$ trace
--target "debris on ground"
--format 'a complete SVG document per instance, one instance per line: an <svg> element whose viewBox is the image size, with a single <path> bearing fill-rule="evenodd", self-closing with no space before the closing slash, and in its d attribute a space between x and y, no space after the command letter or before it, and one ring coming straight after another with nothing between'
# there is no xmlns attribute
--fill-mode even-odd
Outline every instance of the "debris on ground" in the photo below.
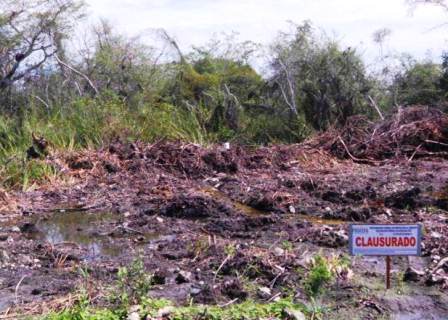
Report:
<svg viewBox="0 0 448 320"><path fill-rule="evenodd" d="M409 160L424 157L434 157L448 158L448 116L437 108L422 106L411 106L413 107L400 108L387 119L377 123L372 122L363 116L355 116L349 119L343 128L338 129L334 128L318 136L310 142L313 147L321 147L335 156L342 159L350 158L354 161L372 163L393 158L405 158Z"/></svg>
<svg viewBox="0 0 448 320"><path fill-rule="evenodd" d="M94 282L110 284L120 266L129 265L137 255L143 259L145 270L153 275L152 297L169 299L178 303L226 304L230 301L252 299L265 302L292 295L308 299L303 290L310 267L309 260L318 253L329 257L336 280L328 289L332 298L345 302L334 312L347 315L355 308L360 315L375 313L397 312L393 303L399 304L402 312L412 312L415 301L389 301L390 305L373 293L360 299L358 290L367 283L377 283L385 265L380 259L353 259L350 266L336 265L347 258L348 224L352 222L385 223L423 223L424 229L422 256L417 266L411 266L403 259L396 259L395 266L404 272L405 283L412 286L436 320L439 314L447 314L445 300L448 281L448 218L447 214L448 192L448 118L438 110L426 107L410 107L377 124L358 117L351 119L344 128L330 131L301 144L268 146L256 148L232 144L227 148L217 145L205 147L189 143L161 141L152 144L116 141L98 150L87 150L66 155L54 153L46 161L55 161L65 176L64 182L53 182L25 192L10 193L2 200L1 217L5 219L0 231L0 312L13 308L27 310L31 304L43 306L74 292L81 277L74 271L81 265L89 269ZM428 300L427 285L441 293L439 301ZM287 317L300 318L300 314L289 311ZM362 271L365 283L355 283Z"/></svg>

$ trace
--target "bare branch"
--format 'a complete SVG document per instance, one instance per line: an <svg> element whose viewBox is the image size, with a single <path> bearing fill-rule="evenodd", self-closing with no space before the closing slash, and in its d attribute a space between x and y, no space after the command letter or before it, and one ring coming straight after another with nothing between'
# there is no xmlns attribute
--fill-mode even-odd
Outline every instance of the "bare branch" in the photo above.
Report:
<svg viewBox="0 0 448 320"><path fill-rule="evenodd" d="M295 102L296 97L293 82L294 81L286 66L282 60L283 59L278 59L278 61L286 77L286 83L287 81L290 97L289 102L288 100L285 92L281 84L280 83L280 88L282 92L282 94L286 102L290 108L293 114L297 115L298 111L297 110L296 100Z"/></svg>
<svg viewBox="0 0 448 320"><path fill-rule="evenodd" d="M64 62L56 55L55 54L55 59L56 59L58 63L82 77L86 80L93 90L94 90L95 94L98 94L99 92L95 85L93 83L89 78L88 76L83 73L79 71L73 67Z"/></svg>
<svg viewBox="0 0 448 320"><path fill-rule="evenodd" d="M381 112L378 106L374 100L369 94L368 96L367 96L371 104L377 112L379 115L382 121L383 119L384 121L384 117Z"/></svg>
<svg viewBox="0 0 448 320"><path fill-rule="evenodd" d="M2 48L0 48L0 89L6 88L41 66L57 52L58 46L55 40L56 35L66 34L71 29L83 6L82 0L67 0L25 1L0 1L0 10L4 19L0 23L2 30ZM28 64L28 66L23 67L24 64Z"/></svg>
<svg viewBox="0 0 448 320"><path fill-rule="evenodd" d="M52 51L54 52L48 53L44 50L43 49L44 55L44 57L37 63L32 65L19 74L9 79L13 82L14 82L21 79L32 71L37 69L44 64L47 60L49 58L56 54L57 50Z"/></svg>
<svg viewBox="0 0 448 320"><path fill-rule="evenodd" d="M36 95L32 95L32 96L42 103L43 104L44 104L47 109L50 109L50 107L48 103L43 100L43 99Z"/></svg>
<svg viewBox="0 0 448 320"><path fill-rule="evenodd" d="M186 60L176 41L169 35L165 29L160 29L160 31L165 40L167 40L177 52L180 58L182 64L186 63Z"/></svg>
<svg viewBox="0 0 448 320"><path fill-rule="evenodd" d="M446 0L407 0L407 3L412 6L415 6L423 4L435 5L441 7L446 10L448 10L448 4Z"/></svg>

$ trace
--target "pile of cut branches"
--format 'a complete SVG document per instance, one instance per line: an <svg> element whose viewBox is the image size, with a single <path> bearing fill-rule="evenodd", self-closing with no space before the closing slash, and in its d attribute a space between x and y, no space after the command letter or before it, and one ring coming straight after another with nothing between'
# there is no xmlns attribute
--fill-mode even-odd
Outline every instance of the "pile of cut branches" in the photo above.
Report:
<svg viewBox="0 0 448 320"><path fill-rule="evenodd" d="M340 159L349 158L357 162L377 163L387 159L405 157L409 160L419 157L439 157L448 158L448 115L436 108L425 106L412 106L400 109L383 121L374 123L362 116L355 116L349 119L344 127L331 129L307 142L315 147L321 147Z"/></svg>

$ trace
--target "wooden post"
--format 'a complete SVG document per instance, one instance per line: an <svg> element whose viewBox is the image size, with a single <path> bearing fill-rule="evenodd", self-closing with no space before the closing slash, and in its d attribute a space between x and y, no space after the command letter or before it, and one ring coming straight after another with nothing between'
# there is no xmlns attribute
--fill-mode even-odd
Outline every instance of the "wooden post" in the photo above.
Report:
<svg viewBox="0 0 448 320"><path fill-rule="evenodd" d="M390 256L386 256L386 289L390 289L391 287L391 274L390 276L391 268L391 258Z"/></svg>

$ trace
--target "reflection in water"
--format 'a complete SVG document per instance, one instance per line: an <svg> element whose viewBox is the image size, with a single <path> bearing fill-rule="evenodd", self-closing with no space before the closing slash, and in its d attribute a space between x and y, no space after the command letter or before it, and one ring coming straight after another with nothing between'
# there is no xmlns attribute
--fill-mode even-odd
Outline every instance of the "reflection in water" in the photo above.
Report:
<svg viewBox="0 0 448 320"><path fill-rule="evenodd" d="M55 245L63 243L71 244L75 244L82 248L86 253L85 260L94 260L106 256L111 257L120 255L121 250L120 246L114 242L112 238L105 235L100 235L97 231L101 225L107 224L113 219L113 215L106 213L90 213L73 211L64 213L56 213L47 219L35 221L38 232L33 237Z"/></svg>
<svg viewBox="0 0 448 320"><path fill-rule="evenodd" d="M252 216L260 216L264 215L269 214L269 212L261 211L237 201L235 201L229 197L224 193L217 189L215 188L209 187L201 190L203 193L219 201L225 202L233 206L236 210L240 211L245 214Z"/></svg>
<svg viewBox="0 0 448 320"><path fill-rule="evenodd" d="M236 209L247 215L252 216L262 216L270 213L269 212L261 211L249 206L234 200L229 197L224 193L214 188L209 187L201 190L205 194L217 200L229 203ZM296 214L292 215L287 215L294 219L302 220L310 222L314 224L321 225L340 225L347 224L347 221L342 220L338 219L327 219L315 216L308 215L302 214Z"/></svg>
<svg viewBox="0 0 448 320"><path fill-rule="evenodd" d="M319 225L342 225L347 224L347 221L346 221L339 219L328 219L315 216L308 215L302 214L298 214L294 216L296 219L303 220Z"/></svg>
<svg viewBox="0 0 448 320"><path fill-rule="evenodd" d="M9 308L13 305L14 299L13 293L7 295L3 292L2 291L2 295L0 298L0 312L3 312Z"/></svg>

